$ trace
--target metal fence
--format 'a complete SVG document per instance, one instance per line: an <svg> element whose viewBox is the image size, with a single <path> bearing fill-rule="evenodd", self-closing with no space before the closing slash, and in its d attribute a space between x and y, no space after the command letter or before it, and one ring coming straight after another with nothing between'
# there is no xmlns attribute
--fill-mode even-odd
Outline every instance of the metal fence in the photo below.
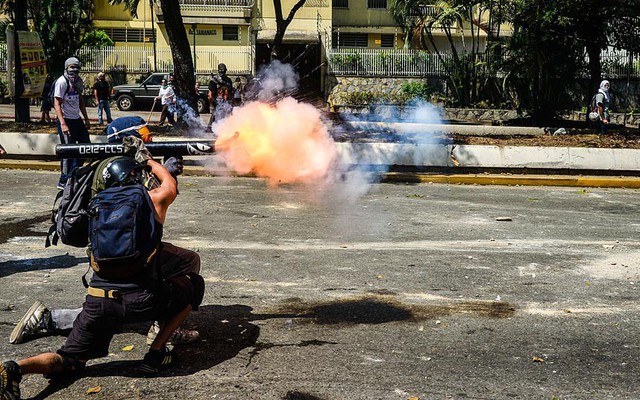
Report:
<svg viewBox="0 0 640 400"><path fill-rule="evenodd" d="M434 54L423 51L390 49L327 49L327 56L330 72L336 75L388 76L386 77L400 76L415 77L444 75L447 71L446 65ZM445 55L445 60L451 56Z"/></svg>
<svg viewBox="0 0 640 400"><path fill-rule="evenodd" d="M640 55L636 54L635 55L624 51L609 50L602 53L600 58L602 69L602 77L611 79L631 77L636 78L640 78Z"/></svg>
<svg viewBox="0 0 640 400"><path fill-rule="evenodd" d="M8 69L8 64L7 47L6 43L0 43L0 70L5 71Z"/></svg>
<svg viewBox="0 0 640 400"><path fill-rule="evenodd" d="M444 63L435 54L417 50L391 49L372 49L345 48L341 49L327 49L329 72L336 75L406 77L446 76L449 72L447 63L451 58L450 54L443 54ZM136 73L146 73L156 69L160 72L169 72L173 70L173 62L170 48L160 47L154 52L151 46L139 47L117 47L113 46L99 49L82 49L77 53L84 65L84 70L93 71L119 70ZM196 74L209 74L219 63L224 62L227 66L230 74L251 74L254 58L254 50L252 46L201 46L196 48ZM640 55L618 50L609 50L601 53L602 76L609 79L640 78ZM0 43L0 71L7 71L7 43Z"/></svg>
<svg viewBox="0 0 640 400"><path fill-rule="evenodd" d="M119 70L137 73L142 73L156 70L160 72L173 72L173 61L170 48L160 47L155 51L150 47L106 47L98 49L82 48L77 55L83 63L83 69L87 71L96 71ZM229 74L251 74L253 61L253 50L251 46L208 46L206 47L196 47L196 74L207 74L216 69L218 64L223 62L227 65Z"/></svg>
<svg viewBox="0 0 640 400"><path fill-rule="evenodd" d="M452 58L451 53L442 53L442 59L435 54L419 50L375 49L346 48L341 49L327 49L327 56L330 73L337 75L356 76L414 77L441 76L446 76L450 74L450 62ZM601 54L602 76L609 78L623 78L627 77L640 78L640 55L631 55L623 51L611 50ZM479 61L484 60L484 54L478 54ZM500 71L495 72L500 75Z"/></svg>

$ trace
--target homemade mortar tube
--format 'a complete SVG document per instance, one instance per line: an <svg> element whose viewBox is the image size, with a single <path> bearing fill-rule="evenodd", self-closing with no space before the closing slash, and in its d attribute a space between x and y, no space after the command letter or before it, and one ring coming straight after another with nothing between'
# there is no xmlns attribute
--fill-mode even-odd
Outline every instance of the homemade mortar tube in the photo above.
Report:
<svg viewBox="0 0 640 400"><path fill-rule="evenodd" d="M198 156L211 155L215 154L215 145L213 141L207 140L200 140L198 141L167 141L146 143L145 146L153 156ZM123 145L118 143L92 143L90 144L60 144L56 145L55 151L57 158L83 158L102 159L119 155L124 153Z"/></svg>

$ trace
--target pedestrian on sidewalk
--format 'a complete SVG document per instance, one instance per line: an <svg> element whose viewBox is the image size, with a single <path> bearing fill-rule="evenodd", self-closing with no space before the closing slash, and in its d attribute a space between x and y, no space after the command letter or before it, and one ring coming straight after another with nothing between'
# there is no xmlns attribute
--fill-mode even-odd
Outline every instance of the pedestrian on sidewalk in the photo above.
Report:
<svg viewBox="0 0 640 400"><path fill-rule="evenodd" d="M93 92L95 100L97 105L98 119L98 124L103 126L103 111L106 115L107 123L108 124L112 122L110 107L110 86L106 79L104 71L97 74L97 80L93 87Z"/></svg>
<svg viewBox="0 0 640 400"><path fill-rule="evenodd" d="M84 87L84 83L80 75L80 61L75 57L70 57L65 62L65 70L62 76L57 79L54 84L54 107L57 118L57 129L61 144L91 143L88 130L90 124L86 110L85 101L83 95ZM61 159L61 173L58 185L58 189L62 190L66 184L69 175L74 168L82 164L83 159ZM80 116L84 116L84 123Z"/></svg>
<svg viewBox="0 0 640 400"><path fill-rule="evenodd" d="M41 114L41 118L40 123L51 123L50 112L54 105L51 103L50 94L53 83L53 77L48 73L45 79L43 91L41 97L41 109L40 107Z"/></svg>
<svg viewBox="0 0 640 400"><path fill-rule="evenodd" d="M598 91L595 97L595 101L599 117L598 121L598 134L603 136L606 132L606 129L610 122L609 118L610 118L609 110L610 104L610 96L609 92L610 86L610 82L607 80L603 80L600 84Z"/></svg>

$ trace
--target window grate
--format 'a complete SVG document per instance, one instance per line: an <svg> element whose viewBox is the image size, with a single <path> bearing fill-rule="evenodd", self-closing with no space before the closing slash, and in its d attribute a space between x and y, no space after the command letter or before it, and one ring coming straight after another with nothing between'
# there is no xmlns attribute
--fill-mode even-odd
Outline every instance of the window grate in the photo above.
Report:
<svg viewBox="0 0 640 400"><path fill-rule="evenodd" d="M384 34L382 35L381 36L381 47L386 48L391 48L395 47L394 42L394 35L392 34Z"/></svg>
<svg viewBox="0 0 640 400"><path fill-rule="evenodd" d="M155 39L155 34L154 30L150 29L146 29L116 28L104 28L104 30L107 34L114 42L137 43L147 42L151 42Z"/></svg>
<svg viewBox="0 0 640 400"><path fill-rule="evenodd" d="M387 7L387 0L367 0L367 7L370 9L386 9Z"/></svg>
<svg viewBox="0 0 640 400"><path fill-rule="evenodd" d="M332 37L332 48L341 47L368 47L368 33L343 33L333 32Z"/></svg>
<svg viewBox="0 0 640 400"><path fill-rule="evenodd" d="M349 7L349 5L348 0L332 0L332 7L335 8L343 8L348 9Z"/></svg>
<svg viewBox="0 0 640 400"><path fill-rule="evenodd" d="M239 37L239 27L236 25L231 25L229 26L223 26L222 33L222 40L225 41L237 41Z"/></svg>

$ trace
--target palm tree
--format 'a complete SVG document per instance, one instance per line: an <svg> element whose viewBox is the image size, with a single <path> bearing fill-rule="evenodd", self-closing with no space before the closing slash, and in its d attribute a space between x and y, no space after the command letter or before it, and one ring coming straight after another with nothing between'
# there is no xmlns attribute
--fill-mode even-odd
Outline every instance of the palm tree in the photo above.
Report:
<svg viewBox="0 0 640 400"><path fill-rule="evenodd" d="M490 6L485 5L483 0L391 0L391 11L398 23L404 27L406 34L406 43L412 43L415 48L427 50L434 52L442 64L448 65L452 73L448 77L453 95L457 102L462 105L468 105L478 101L479 96L486 84L486 76L485 71L487 64L479 61L480 45L480 31L485 32L489 38L498 34L490 29L492 24L484 23L482 17L488 10ZM434 35L435 31L444 33L447 42L446 51L451 54L451 60L446 60L443 51ZM471 35L469 44L464 32L467 27Z"/></svg>

